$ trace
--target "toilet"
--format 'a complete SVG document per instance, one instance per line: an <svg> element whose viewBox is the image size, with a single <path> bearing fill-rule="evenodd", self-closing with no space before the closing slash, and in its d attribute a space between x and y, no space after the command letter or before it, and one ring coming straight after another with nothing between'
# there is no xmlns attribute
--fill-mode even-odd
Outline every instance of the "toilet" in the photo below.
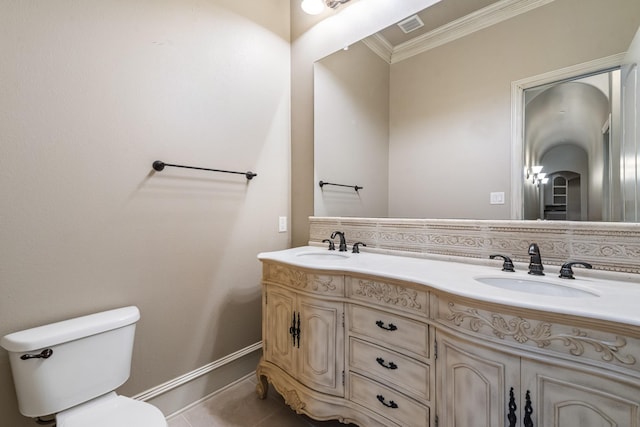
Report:
<svg viewBox="0 0 640 427"><path fill-rule="evenodd" d="M140 317L138 307L130 306L76 318L17 332L4 336L0 341L0 345L8 351L20 412L24 416L36 418L55 415L56 427L166 427L167 423L161 411L153 405L116 394L115 390L129 378L136 323Z"/></svg>

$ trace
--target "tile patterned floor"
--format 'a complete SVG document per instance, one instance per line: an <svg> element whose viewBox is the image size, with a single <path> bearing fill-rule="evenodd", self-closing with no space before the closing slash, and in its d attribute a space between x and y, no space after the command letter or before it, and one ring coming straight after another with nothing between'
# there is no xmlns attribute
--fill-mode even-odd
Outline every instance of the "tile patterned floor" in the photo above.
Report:
<svg viewBox="0 0 640 427"><path fill-rule="evenodd" d="M346 425L336 421L317 421L305 416L298 415L285 404L283 398L270 386L267 399L263 400L258 398L255 391L256 379L252 376L237 383L197 405L168 420L168 427L358 427L352 424Z"/></svg>

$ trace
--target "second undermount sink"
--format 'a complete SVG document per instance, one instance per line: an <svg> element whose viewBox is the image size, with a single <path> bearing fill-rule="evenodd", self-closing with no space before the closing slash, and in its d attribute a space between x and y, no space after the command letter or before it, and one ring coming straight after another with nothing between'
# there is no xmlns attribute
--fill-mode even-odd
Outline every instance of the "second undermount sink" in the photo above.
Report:
<svg viewBox="0 0 640 427"><path fill-rule="evenodd" d="M344 252L340 252L326 251L322 252L318 251L312 251L310 252L304 252L296 254L296 256L305 260L316 261L336 261L345 260L349 258L348 254Z"/></svg>
<svg viewBox="0 0 640 427"><path fill-rule="evenodd" d="M483 284L503 289L532 294L563 297L598 297L599 295L589 291L566 286L542 279L528 279L505 277L476 277L475 280Z"/></svg>

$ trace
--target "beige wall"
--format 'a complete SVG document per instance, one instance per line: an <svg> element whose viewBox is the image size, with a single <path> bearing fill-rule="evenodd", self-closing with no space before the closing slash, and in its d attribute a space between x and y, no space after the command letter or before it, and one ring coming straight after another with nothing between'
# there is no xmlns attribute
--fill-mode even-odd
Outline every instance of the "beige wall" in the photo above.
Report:
<svg viewBox="0 0 640 427"><path fill-rule="evenodd" d="M308 217L313 215L313 188L314 184L313 167L313 63L318 60L381 29L437 2L439 0L404 0L400 2L385 0L366 0L356 2L335 12L329 12L319 18L306 15L301 11L296 0L292 0L291 15L292 34L291 69L292 89L291 134L292 142L291 146L292 246L305 245L309 239Z"/></svg>
<svg viewBox="0 0 640 427"><path fill-rule="evenodd" d="M162 0L130 2L53 0L45 1L5 0L0 5L0 195L0 335L73 316L131 304L139 306L142 318L138 325L131 380L120 391L127 395L137 394L260 340L260 268L256 253L288 247L289 233L278 233L278 216L289 215L290 83L289 0ZM0 426L32 426L34 422L18 414L6 351L0 350ZM259 173L250 183L241 176L169 168L154 174L150 165L157 161Z"/></svg>
<svg viewBox="0 0 640 427"><path fill-rule="evenodd" d="M640 21L640 3L634 0L557 0L551 3L473 34L393 65L391 81L390 200L390 217L510 219L511 82L557 69L626 51ZM504 191L507 197L505 205L489 205L489 193L493 191Z"/></svg>
<svg viewBox="0 0 640 427"><path fill-rule="evenodd" d="M386 217L388 200L389 100L389 64L368 48L363 42L352 45L348 50L341 50L315 63L314 70L314 197L314 216L327 216ZM333 186L319 187L319 180L353 186L357 185L365 188L357 192L352 188Z"/></svg>

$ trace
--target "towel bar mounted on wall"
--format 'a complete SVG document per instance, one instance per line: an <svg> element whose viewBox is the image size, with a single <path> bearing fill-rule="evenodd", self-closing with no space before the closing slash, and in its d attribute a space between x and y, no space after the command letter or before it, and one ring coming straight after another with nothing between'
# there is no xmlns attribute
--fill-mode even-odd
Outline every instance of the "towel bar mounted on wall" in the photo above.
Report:
<svg viewBox="0 0 640 427"><path fill-rule="evenodd" d="M198 167L172 164L165 163L161 161L157 160L153 162L153 169L157 171L162 171L166 167L174 167L192 169L209 171L226 173L237 174L245 175L246 179L249 180L253 179L257 174L250 171L246 172L242 172L223 170Z"/></svg>
<svg viewBox="0 0 640 427"><path fill-rule="evenodd" d="M340 184L325 182L321 180L319 183L320 188L323 188L324 185L331 185L344 187L353 188L356 192L360 189L364 189L363 188L362 186L354 185L350 185Z"/></svg>

